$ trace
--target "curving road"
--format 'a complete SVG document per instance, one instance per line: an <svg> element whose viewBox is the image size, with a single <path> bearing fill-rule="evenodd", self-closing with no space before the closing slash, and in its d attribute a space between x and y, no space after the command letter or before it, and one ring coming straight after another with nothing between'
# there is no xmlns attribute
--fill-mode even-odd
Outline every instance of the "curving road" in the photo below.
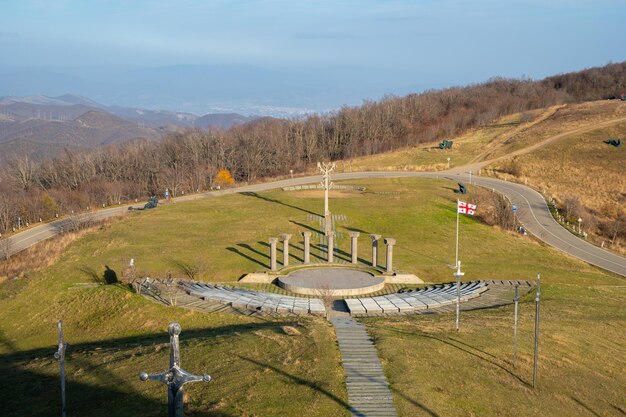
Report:
<svg viewBox="0 0 626 417"><path fill-rule="evenodd" d="M594 265L622 276L626 276L626 258L597 247L573 235L557 223L553 218L543 197L536 191L523 185L474 175L471 180L473 184L493 189L508 197L518 208L517 218L527 231L546 243L568 254ZM202 198L219 196L243 192L260 192L290 186L321 182L321 175L315 175L246 186L175 198L176 203ZM34 244L49 238L68 228L70 222L67 218L40 225L10 237L10 253L16 253ZM453 181L468 181L469 176L458 169L434 173L418 172L369 172L339 173L332 176L335 180L399 177L443 178ZM93 219L98 220L119 215L128 212L128 205L97 211L91 215Z"/></svg>

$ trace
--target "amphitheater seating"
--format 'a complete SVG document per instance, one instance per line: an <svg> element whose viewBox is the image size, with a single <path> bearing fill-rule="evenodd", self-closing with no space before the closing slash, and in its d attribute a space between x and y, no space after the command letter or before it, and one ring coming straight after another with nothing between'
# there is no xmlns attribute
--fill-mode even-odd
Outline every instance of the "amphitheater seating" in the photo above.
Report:
<svg viewBox="0 0 626 417"><path fill-rule="evenodd" d="M452 284L440 285L414 290L373 297L365 297L349 299L345 300L351 315L355 316L368 315L366 316L379 315L410 313L444 306L456 303L456 284ZM461 302L467 301L478 296L487 289L486 284L481 281L462 283L460 287Z"/></svg>
<svg viewBox="0 0 626 417"><path fill-rule="evenodd" d="M236 288L225 286L200 283L181 283L180 285L188 294L193 295L206 300L215 301L243 310L256 310L271 313L289 313L299 315L305 315L309 314L319 316L325 316L326 310L323 301L317 298L309 298L288 296L277 294L255 291L242 288Z"/></svg>

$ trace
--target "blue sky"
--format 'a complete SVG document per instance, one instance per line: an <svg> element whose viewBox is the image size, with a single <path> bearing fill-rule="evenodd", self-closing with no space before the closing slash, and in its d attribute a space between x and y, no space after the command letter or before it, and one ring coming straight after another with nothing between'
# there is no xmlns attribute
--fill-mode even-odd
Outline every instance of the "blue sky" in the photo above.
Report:
<svg viewBox="0 0 626 417"><path fill-rule="evenodd" d="M495 76L540 78L552 74L626 60L626 6L623 0L487 0L473 1L451 0L361 0L357 1L255 0L242 1L210 0L0 0L0 66L22 67L27 66L63 67L82 66L149 67L185 64L206 65L247 63L267 69L366 68L379 73L380 80L404 78L407 84L435 86L479 82Z"/></svg>

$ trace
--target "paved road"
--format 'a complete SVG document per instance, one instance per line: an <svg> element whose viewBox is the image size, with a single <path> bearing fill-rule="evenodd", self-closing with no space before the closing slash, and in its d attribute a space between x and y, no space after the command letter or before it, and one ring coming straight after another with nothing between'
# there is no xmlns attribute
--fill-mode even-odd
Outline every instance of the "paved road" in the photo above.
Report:
<svg viewBox="0 0 626 417"><path fill-rule="evenodd" d="M473 175L471 183L496 190L510 199L518 207L517 218L527 231L546 243L564 252L591 264L626 277L626 258L597 247L573 235L557 223L552 217L542 196L531 188L519 184ZM290 186L321 182L321 175L315 175L246 186L175 198L175 202L189 201L200 198L213 197L243 192L260 192ZM16 253L36 243L54 236L69 225L69 220L60 220L35 227L11 237L11 252ZM451 180L468 182L469 176L458 169L448 172L444 171L436 173L414 172L370 172L338 173L332 176L336 180L397 177L412 177L443 178ZM128 212L128 205L98 211L92 215L98 220Z"/></svg>

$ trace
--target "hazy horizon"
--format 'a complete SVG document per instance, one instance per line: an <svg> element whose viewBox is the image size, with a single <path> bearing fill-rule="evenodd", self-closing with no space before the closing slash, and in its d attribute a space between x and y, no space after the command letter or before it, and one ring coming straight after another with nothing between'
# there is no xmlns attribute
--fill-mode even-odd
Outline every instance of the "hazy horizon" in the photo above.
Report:
<svg viewBox="0 0 626 417"><path fill-rule="evenodd" d="M391 0L289 2L282 0L225 1L95 1L91 2L26 0L18 2L3 1L0 19L0 96L80 94L108 105L121 105L202 113L220 109L250 114L293 113L330 110L391 94L402 95L427 89L478 83L495 76L539 79L547 76L625 60L626 54L623 26L626 13L622 3L615 0L583 1L510 1L505 4L492 0L468 2L459 0L425 1Z"/></svg>

